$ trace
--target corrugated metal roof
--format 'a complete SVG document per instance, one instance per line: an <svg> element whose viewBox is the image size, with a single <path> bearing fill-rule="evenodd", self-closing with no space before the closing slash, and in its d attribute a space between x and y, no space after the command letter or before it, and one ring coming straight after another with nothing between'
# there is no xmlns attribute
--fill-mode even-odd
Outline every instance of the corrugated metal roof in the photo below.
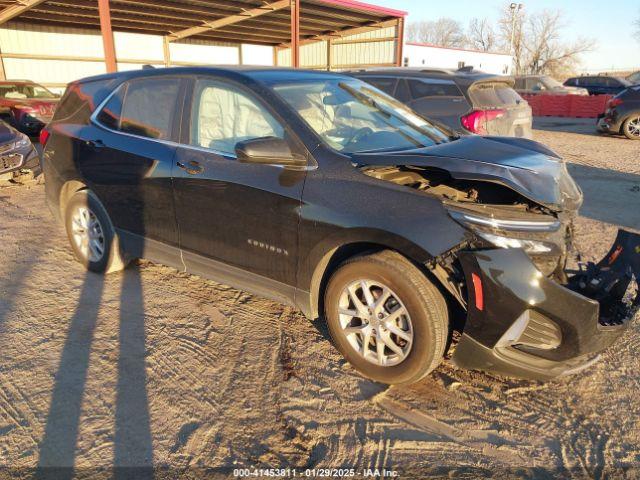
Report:
<svg viewBox="0 0 640 480"><path fill-rule="evenodd" d="M110 0L111 20L113 30L166 35L234 15L241 15L249 10L265 6L264 2L257 0ZM300 15L300 41L360 27L374 26L378 23L402 17L406 13L353 0L301 0ZM190 38L227 42L273 45L287 44L290 40L290 8L284 8L267 13L255 18L248 18L236 23L200 33ZM15 20L23 22L53 26L99 29L98 3L94 0L46 0L21 13ZM1 0L0 5L9 8L22 4L21 0Z"/></svg>

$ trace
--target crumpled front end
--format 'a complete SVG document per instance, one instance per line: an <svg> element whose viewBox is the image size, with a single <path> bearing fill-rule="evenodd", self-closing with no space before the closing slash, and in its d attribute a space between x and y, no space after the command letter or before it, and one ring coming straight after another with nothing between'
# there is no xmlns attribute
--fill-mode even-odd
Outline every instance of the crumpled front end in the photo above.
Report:
<svg viewBox="0 0 640 480"><path fill-rule="evenodd" d="M461 252L458 257L464 271L468 294L468 316L462 337L455 350L453 362L460 367L483 370L517 377L543 380L580 371L595 361L599 354L615 342L624 332L630 320L640 308L640 235L621 230L609 254L601 261L577 272L568 272L566 284L558 283L542 274L523 250L512 248Z"/></svg>

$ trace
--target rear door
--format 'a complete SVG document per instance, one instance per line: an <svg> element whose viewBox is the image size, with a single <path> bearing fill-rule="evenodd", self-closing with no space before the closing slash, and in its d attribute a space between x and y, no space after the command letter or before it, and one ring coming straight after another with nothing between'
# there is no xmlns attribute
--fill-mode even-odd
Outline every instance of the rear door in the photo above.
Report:
<svg viewBox="0 0 640 480"><path fill-rule="evenodd" d="M286 123L248 88L224 79L207 77L195 80L189 107L185 112L183 144L177 149L175 162L174 195L184 261L189 271L211 277L222 276L231 284L286 301L292 294L297 264L299 212L306 170L292 170L276 165L241 163L236 158L235 147L238 142L255 138L273 136L285 139L293 151L302 152L300 146L286 127Z"/></svg>
<svg viewBox="0 0 640 480"><path fill-rule="evenodd" d="M407 103L411 108L425 117L436 120L443 123L454 130L461 130L460 118L470 110L471 106L458 87L452 80L406 78L405 81L409 91L410 99Z"/></svg>
<svg viewBox="0 0 640 480"><path fill-rule="evenodd" d="M93 116L91 125L81 133L77 168L105 206L115 227L121 231L128 248L136 255L145 256L146 239L175 247L177 252L178 240L173 199L171 175L174 161L177 122L183 93L183 78L170 76L162 77L155 76L131 80L119 86L103 105Z"/></svg>
<svg viewBox="0 0 640 480"><path fill-rule="evenodd" d="M532 110L526 101L506 82L494 81L487 81L473 84L468 91L474 110L500 111L497 115L486 123L486 128L489 135L520 137L527 138L532 138Z"/></svg>

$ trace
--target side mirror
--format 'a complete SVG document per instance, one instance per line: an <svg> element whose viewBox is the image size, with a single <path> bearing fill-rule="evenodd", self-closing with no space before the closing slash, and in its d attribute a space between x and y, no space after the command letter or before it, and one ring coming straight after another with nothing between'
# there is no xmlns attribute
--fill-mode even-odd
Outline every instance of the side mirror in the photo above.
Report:
<svg viewBox="0 0 640 480"><path fill-rule="evenodd" d="M301 168L307 165L306 159L300 155L294 154L285 140L275 137L262 137L243 141L237 143L235 149L238 161L244 163L278 165Z"/></svg>

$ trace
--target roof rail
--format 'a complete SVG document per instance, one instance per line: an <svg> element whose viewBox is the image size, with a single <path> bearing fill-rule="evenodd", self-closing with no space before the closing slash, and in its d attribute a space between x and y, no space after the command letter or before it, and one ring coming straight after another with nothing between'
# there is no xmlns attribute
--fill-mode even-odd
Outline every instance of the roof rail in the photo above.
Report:
<svg viewBox="0 0 640 480"><path fill-rule="evenodd" d="M440 68L428 68L424 69L420 69L420 72L425 73L437 73L448 74L452 74L452 72L450 69Z"/></svg>

